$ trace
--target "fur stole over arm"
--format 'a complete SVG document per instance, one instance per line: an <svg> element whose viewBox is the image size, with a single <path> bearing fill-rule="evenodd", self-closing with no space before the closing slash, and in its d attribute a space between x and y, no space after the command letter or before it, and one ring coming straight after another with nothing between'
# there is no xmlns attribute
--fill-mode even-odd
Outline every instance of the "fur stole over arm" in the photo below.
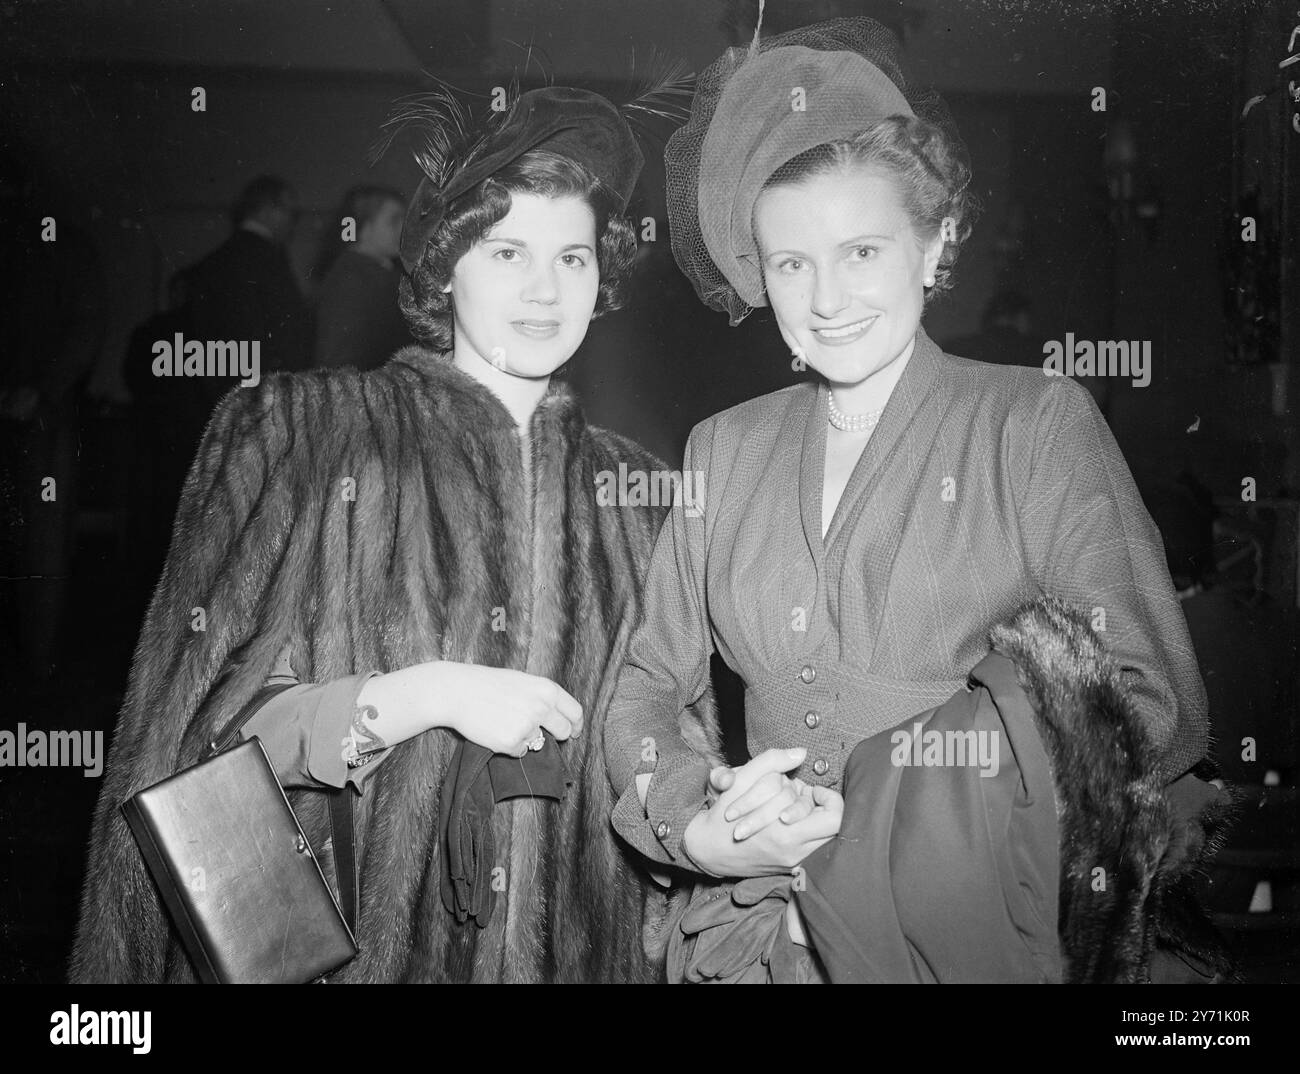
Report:
<svg viewBox="0 0 1300 1074"><path fill-rule="evenodd" d="M1179 960L1200 966L1205 978L1231 976L1232 968L1225 944L1200 903L1195 885L1228 835L1234 807L1232 795L1188 773L1166 786L1156 749L1121 670L1083 614L1056 600L1044 599L1029 605L992 631L993 647L1014 663L1017 680L1031 704L1054 774L1060 845L1059 934L1067 983L1135 983L1150 980L1154 959Z"/></svg>

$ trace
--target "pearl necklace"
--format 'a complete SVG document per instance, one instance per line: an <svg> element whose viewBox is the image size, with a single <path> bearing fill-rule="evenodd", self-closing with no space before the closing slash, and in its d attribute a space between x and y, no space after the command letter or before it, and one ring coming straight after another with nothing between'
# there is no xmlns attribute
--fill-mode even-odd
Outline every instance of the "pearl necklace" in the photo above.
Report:
<svg viewBox="0 0 1300 1074"><path fill-rule="evenodd" d="M880 419L884 408L862 414L849 416L843 413L836 407L832 390L828 394L828 414L830 423L836 428L842 431L859 432L872 430Z"/></svg>

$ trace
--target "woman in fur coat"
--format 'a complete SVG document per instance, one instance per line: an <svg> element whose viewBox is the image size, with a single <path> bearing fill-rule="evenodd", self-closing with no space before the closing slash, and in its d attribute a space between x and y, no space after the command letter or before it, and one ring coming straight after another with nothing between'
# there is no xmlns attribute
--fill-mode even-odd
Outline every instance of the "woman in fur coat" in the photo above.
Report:
<svg viewBox="0 0 1300 1074"><path fill-rule="evenodd" d="M477 134L440 112L402 238L404 310L425 346L406 347L379 369L280 374L228 394L213 417L185 486L168 558L142 630L97 809L70 977L77 981L190 981L194 976L119 811L124 799L198 760L216 730L276 674L299 682L260 709L244 732L259 734L313 845L328 864L326 788L353 794L359 883L358 956L332 977L342 981L644 981L657 975L657 924L665 909L634 857L612 838L600 727L636 614L642 572L662 517L659 509L599 501L602 474L661 471L658 460L619 435L586 425L575 397L551 375L578 349L592 318L619 306L636 244L623 212L643 160L621 111L595 93L555 87L525 93L505 116Z"/></svg>

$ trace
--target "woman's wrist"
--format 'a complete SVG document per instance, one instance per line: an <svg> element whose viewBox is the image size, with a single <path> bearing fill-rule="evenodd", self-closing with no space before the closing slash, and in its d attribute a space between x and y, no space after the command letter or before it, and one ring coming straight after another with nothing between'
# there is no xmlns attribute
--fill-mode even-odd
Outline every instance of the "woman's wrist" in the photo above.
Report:
<svg viewBox="0 0 1300 1074"><path fill-rule="evenodd" d="M698 850L698 842L701 830L707 821L708 806L697 813L687 825L680 844L682 852L690 868L707 876L715 878L721 878L720 874L713 871L705 864L700 861L693 849L692 838L692 831L694 831L694 847Z"/></svg>
<svg viewBox="0 0 1300 1074"><path fill-rule="evenodd" d="M434 681L439 677L438 668L424 665L414 665L397 671L374 675L364 684L357 700L358 705L370 705L403 725L416 724L423 729L449 726L441 704L443 692L434 686ZM417 667L421 670L419 677L411 674Z"/></svg>

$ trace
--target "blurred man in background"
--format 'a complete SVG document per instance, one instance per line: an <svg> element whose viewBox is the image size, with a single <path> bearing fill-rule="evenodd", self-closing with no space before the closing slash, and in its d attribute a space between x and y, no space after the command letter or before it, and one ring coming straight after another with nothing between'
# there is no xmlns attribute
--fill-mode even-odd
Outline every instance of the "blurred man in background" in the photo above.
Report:
<svg viewBox="0 0 1300 1074"><path fill-rule="evenodd" d="M353 187L347 193L336 219L326 226L334 228L318 269L324 280L316 302L316 334L313 363L318 367L352 366L364 370L380 366L399 348L414 342L398 304L399 271L396 266L406 208L404 196L390 188L366 185Z"/></svg>
<svg viewBox="0 0 1300 1074"><path fill-rule="evenodd" d="M308 366L311 337L310 314L287 257L286 247L293 234L300 213L298 194L286 180L265 174L251 181L235 200L231 212L233 232L223 244L193 267L190 277L192 332L202 341L260 341L260 368L262 375L276 370L300 370ZM225 378L202 378L209 410L239 379L233 376Z"/></svg>

